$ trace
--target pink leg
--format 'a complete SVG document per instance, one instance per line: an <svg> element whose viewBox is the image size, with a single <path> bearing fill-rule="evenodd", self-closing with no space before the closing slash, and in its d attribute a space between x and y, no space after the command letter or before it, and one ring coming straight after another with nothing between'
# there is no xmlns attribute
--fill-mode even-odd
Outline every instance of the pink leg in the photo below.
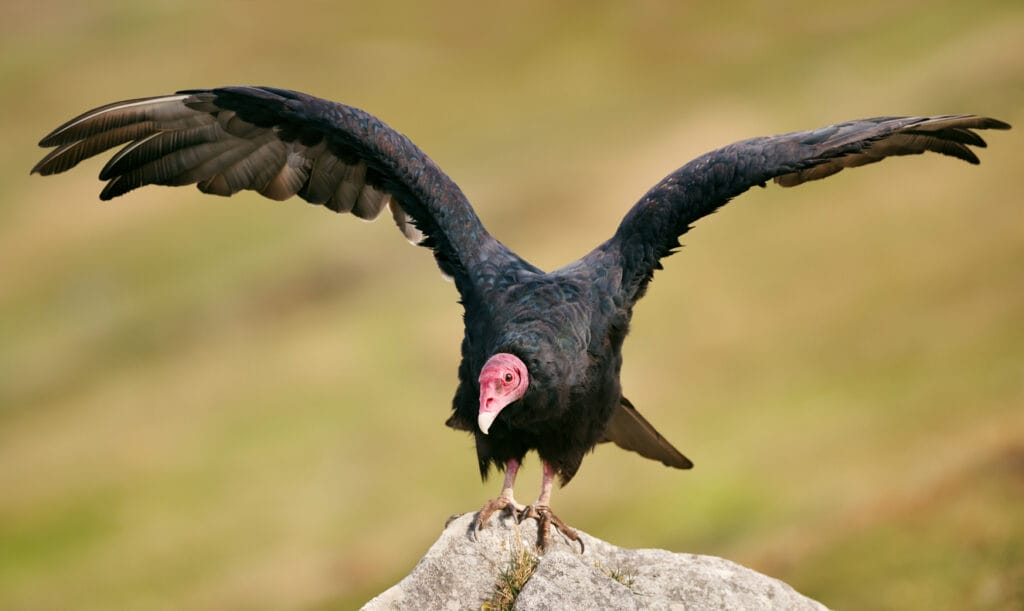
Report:
<svg viewBox="0 0 1024 611"><path fill-rule="evenodd" d="M553 468L546 462L542 462L543 468L541 492L539 496L536 504L540 506L549 506L555 472Z"/></svg>
<svg viewBox="0 0 1024 611"><path fill-rule="evenodd" d="M502 498L506 498L514 502L513 493L513 489L514 485L520 465L519 460L511 459L506 462L506 468L503 486L500 496Z"/></svg>
<svg viewBox="0 0 1024 611"><path fill-rule="evenodd" d="M501 510L507 511L518 517L520 513L526 510L525 506L515 501L513 494L513 488L520 465L519 460L511 459L506 462L505 475L502 490L499 497L487 501L478 514L476 525L477 530L484 527L494 512Z"/></svg>
<svg viewBox="0 0 1024 611"><path fill-rule="evenodd" d="M550 528L552 525L570 540L580 543L582 553L584 545L576 531L567 525L557 516L551 510L549 505L556 471L545 461L543 467L541 491L536 503L523 513L523 518L534 518L538 520L538 536L537 545L541 552L545 551L548 545Z"/></svg>

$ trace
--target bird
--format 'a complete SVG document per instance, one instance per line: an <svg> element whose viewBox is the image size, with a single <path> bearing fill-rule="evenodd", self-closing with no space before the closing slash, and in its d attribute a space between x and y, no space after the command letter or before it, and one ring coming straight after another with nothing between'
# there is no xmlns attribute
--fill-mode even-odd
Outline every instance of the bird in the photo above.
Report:
<svg viewBox="0 0 1024 611"><path fill-rule="evenodd" d="M431 251L441 272L455 283L465 322L458 378L447 426L473 435L481 478L486 481L492 468L504 473L501 491L478 511L474 529L484 528L496 511L537 520L538 548L548 548L551 528L583 546L577 532L550 510L555 479L564 487L575 477L585 455L601 442L610 442L673 468L690 469L694 464L661 435L624 396L620 379L622 349L636 304L645 294L663 259L675 252L692 224L756 185L791 187L894 156L935 152L974 164L980 161L971 147L987 146L976 130L1011 128L1006 122L975 115L873 118L843 122L817 129L738 141L703 155L675 170L647 191L626 213L613 235L577 260L555 271L543 271L505 246L486 229L463 192L417 145L376 117L360 109L291 90L259 86L229 86L119 101L90 110L62 124L41 140L39 146L52 149L30 171L44 176L64 172L86 159L120 146L98 174L105 184L98 198L106 201L147 185L196 185L201 192L225 197L249 189L275 201L294 197L369 221L387 211L406 240ZM520 465L531 450L539 455L542 467L540 494L532 505L519 504L513 493Z"/></svg>

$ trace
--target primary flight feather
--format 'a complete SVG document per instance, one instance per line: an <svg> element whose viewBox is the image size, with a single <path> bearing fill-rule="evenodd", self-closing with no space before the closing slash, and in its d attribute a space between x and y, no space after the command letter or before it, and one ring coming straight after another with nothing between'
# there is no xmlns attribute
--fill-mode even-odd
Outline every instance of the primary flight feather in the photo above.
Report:
<svg viewBox="0 0 1024 611"><path fill-rule="evenodd" d="M442 272L453 279L466 315L458 382L448 426L473 433L481 475L486 478L492 466L506 472L501 493L484 505L476 523L481 527L499 509L537 517L542 548L552 525L574 540L577 535L548 508L555 477L568 484L587 451L606 440L672 467L687 469L693 464L652 427L622 394L619 377L622 344L627 334L634 304L643 296L654 272L694 222L751 188L771 181L789 187L892 156L936 152L976 164L979 160L970 147L986 146L975 130L1010 128L1002 121L971 115L924 117L883 117L842 123L814 130L740 141L704 155L666 176L630 209L612 237L575 262L553 272L542 271L508 249L487 232L459 187L407 138L364 111L297 92L267 87L223 87L117 102L91 110L61 125L39 143L54 149L31 170L44 176L69 170L84 159L124 144L99 173L106 184L99 197L105 201L146 185L197 185L202 192L228 196L246 189L280 201L296 195L308 202L370 220L388 210L400 231L411 242L431 249ZM543 468L541 492L535 504L526 507L513 500L513 488L520 463L530 449L538 452Z"/></svg>

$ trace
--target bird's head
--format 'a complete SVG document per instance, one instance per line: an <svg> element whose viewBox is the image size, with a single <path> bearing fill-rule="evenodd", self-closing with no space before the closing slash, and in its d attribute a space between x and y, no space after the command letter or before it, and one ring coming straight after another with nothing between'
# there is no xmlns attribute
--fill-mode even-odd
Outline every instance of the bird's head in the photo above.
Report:
<svg viewBox="0 0 1024 611"><path fill-rule="evenodd" d="M493 422L504 408L524 395L530 383L527 368L521 359L510 353L497 353L489 358L482 369L479 378L480 391L479 402L478 425L482 433L487 434Z"/></svg>

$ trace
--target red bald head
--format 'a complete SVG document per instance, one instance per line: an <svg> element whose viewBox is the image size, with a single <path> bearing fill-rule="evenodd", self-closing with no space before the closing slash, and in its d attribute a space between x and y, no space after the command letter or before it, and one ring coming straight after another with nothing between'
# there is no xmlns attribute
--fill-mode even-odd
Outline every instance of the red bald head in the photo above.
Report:
<svg viewBox="0 0 1024 611"><path fill-rule="evenodd" d="M481 432L487 434L490 427L503 408L525 395L528 385L528 373L525 364L517 357L508 353L497 353L488 359L480 373L479 380L480 394L479 398L480 404L478 422Z"/></svg>

